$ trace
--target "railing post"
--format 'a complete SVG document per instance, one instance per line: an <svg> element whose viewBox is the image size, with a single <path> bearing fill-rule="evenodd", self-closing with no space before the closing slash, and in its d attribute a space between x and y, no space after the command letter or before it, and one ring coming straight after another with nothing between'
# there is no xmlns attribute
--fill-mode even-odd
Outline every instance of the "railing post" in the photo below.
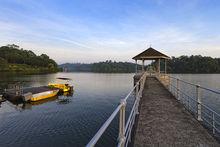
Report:
<svg viewBox="0 0 220 147"><path fill-rule="evenodd" d="M212 131L214 135L215 133L215 117L213 111L212 113Z"/></svg>
<svg viewBox="0 0 220 147"><path fill-rule="evenodd" d="M168 89L171 93L171 83L170 76L168 76L168 81L169 79L168 83L169 81L168 85L169 83L168 88Z"/></svg>
<svg viewBox="0 0 220 147"><path fill-rule="evenodd" d="M139 84L140 83L137 83L136 90L136 98L135 98L138 102L136 108L136 114L139 114L138 110L140 97L139 94L140 90L138 90Z"/></svg>
<svg viewBox="0 0 220 147"><path fill-rule="evenodd" d="M135 83L137 84L136 87L136 100L138 98L139 86L139 82Z"/></svg>
<svg viewBox="0 0 220 147"><path fill-rule="evenodd" d="M121 100L121 102L122 106L120 110L119 123L119 143L121 147L124 147L125 141L125 115L126 101L125 100Z"/></svg>
<svg viewBox="0 0 220 147"><path fill-rule="evenodd" d="M179 79L177 77L177 100L180 100L179 93Z"/></svg>
<svg viewBox="0 0 220 147"><path fill-rule="evenodd" d="M196 90L197 104L197 120L202 121L201 112L201 102L200 89L200 85L196 85Z"/></svg>

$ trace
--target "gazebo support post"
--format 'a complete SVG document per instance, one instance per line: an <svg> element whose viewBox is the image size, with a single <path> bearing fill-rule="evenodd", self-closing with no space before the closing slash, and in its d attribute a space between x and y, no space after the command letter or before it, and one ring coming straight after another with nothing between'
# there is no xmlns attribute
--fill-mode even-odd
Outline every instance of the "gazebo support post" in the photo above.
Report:
<svg viewBox="0 0 220 147"><path fill-rule="evenodd" d="M167 60L165 59L164 58L165 62L165 74L167 74Z"/></svg>
<svg viewBox="0 0 220 147"><path fill-rule="evenodd" d="M137 64L137 60L135 60L136 65L135 70L136 75L138 71L137 67L138 68Z"/></svg>
<svg viewBox="0 0 220 147"><path fill-rule="evenodd" d="M144 72L144 60L142 58L142 72Z"/></svg>
<svg viewBox="0 0 220 147"><path fill-rule="evenodd" d="M160 59L158 59L158 72L160 75Z"/></svg>

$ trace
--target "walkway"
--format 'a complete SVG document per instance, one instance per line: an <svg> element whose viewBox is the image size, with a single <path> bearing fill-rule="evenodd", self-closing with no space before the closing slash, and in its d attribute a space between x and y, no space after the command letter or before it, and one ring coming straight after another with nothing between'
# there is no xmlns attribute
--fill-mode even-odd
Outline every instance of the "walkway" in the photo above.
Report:
<svg viewBox="0 0 220 147"><path fill-rule="evenodd" d="M147 146L166 147L174 146L199 147L215 147L220 146L218 143L198 121L192 117L192 115L186 111L182 105L168 92L156 78L152 77L148 77L146 81L145 88L143 92L143 96L141 102L139 118L134 138L134 146L137 147Z"/></svg>

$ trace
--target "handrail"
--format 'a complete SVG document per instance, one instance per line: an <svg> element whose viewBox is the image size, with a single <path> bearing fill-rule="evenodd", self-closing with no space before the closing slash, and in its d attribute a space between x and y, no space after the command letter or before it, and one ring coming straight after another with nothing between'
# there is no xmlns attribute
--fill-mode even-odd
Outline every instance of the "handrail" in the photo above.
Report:
<svg viewBox="0 0 220 147"><path fill-rule="evenodd" d="M94 136L86 146L87 147L91 147L95 146L95 145L101 137L105 131L120 111L119 120L119 133L118 142L118 146L121 147L127 146L128 141L128 137L130 136L131 131L133 127L133 118L138 114L138 110L140 98L141 97L145 82L147 73L145 72L124 99L121 100L121 102L113 112L110 116L105 122ZM127 100L131 95L134 91L136 88L136 94L135 101L133 105L128 119L126 123L125 122L125 109Z"/></svg>
<svg viewBox="0 0 220 147"><path fill-rule="evenodd" d="M219 91L209 88L196 84L189 82L183 80L172 76L168 76L173 79L179 79L179 81L180 81L187 84L194 86L200 86L200 88L205 90L210 91L217 94L220 94L220 91Z"/></svg>
<svg viewBox="0 0 220 147"><path fill-rule="evenodd" d="M217 94L220 96L220 91L212 90L214 89L207 88L203 86L186 81L183 80L166 74L162 75L160 75L156 76L159 81L167 87L167 88L173 95L175 97L182 103L183 103L188 110L191 111L190 108L191 108L190 105L189 99L193 100L194 104L196 103L196 109L192 108L196 111L198 121L199 121L205 125L207 126L207 125L211 127L212 128L212 132L215 136L216 132L216 130L219 134L218 135L220 136L220 132L218 132L218 130L220 130L220 121L219 123L220 118L220 114L202 102L200 90L202 89L203 90ZM195 86L196 90L196 92L195 90L196 95L194 98L191 96L190 96L183 91L180 86L179 87L180 82L193 86ZM180 101L183 99L188 99L186 103L184 102L186 101ZM173 80L171 81L170 79L174 79L174 82ZM168 84L166 83L167 81L165 80L168 80ZM184 95L188 98L185 98L183 95ZM181 95L179 94L183 94L181 98ZM187 106L187 102L188 104L188 109ZM206 118L208 117L209 119Z"/></svg>
<svg viewBox="0 0 220 147"><path fill-rule="evenodd" d="M111 115L102 126L95 135L90 141L87 145L87 147L90 147L96 144L99 139L102 135L113 120L118 113L122 105L122 104L118 105L117 107Z"/></svg>

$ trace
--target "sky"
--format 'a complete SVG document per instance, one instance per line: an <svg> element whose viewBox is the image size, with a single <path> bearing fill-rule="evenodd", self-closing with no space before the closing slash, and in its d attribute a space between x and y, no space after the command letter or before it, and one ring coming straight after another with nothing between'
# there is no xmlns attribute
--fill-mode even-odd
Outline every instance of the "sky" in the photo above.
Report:
<svg viewBox="0 0 220 147"><path fill-rule="evenodd" d="M38 54L46 53L48 55L60 64L65 62L76 63L89 63L108 60L123 61L133 62L132 57L151 46L156 49L170 56L193 55L199 55L216 57L220 57L220 0L0 0L0 46L14 43L25 49L31 50Z"/></svg>

